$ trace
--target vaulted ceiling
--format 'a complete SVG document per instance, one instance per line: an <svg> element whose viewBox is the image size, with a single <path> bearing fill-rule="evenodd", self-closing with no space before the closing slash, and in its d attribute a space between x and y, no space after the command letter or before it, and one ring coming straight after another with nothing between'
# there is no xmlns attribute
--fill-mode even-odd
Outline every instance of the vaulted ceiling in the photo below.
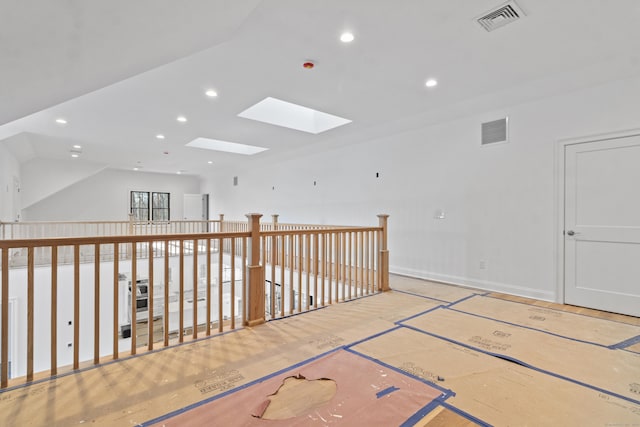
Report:
<svg viewBox="0 0 640 427"><path fill-rule="evenodd" d="M68 158L72 150L81 151L79 160L116 168L203 175L212 170L359 142L405 129L640 74L640 3L635 0L516 0L526 17L487 33L475 19L502 4L497 0L192 0L185 2L162 0L63 1L9 0L0 9L0 139L22 162L35 158L55 159ZM238 114L268 96L348 118L353 122L316 135L241 118ZM249 156L184 147L198 136L264 147L270 150ZM340 34L349 30L355 37L351 43L340 42ZM425 83L430 78L438 79L437 87L427 88ZM316 64L311 70L302 66L308 60ZM205 96L206 90L215 90L217 97Z"/></svg>

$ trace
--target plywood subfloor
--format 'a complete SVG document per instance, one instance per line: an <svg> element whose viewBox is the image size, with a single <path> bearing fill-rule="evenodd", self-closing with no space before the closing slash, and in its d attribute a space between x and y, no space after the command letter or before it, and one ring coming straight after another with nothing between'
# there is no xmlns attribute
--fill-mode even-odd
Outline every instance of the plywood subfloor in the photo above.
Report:
<svg viewBox="0 0 640 427"><path fill-rule="evenodd" d="M196 407L218 396L233 395L242 389L331 351L345 350L407 376L452 392L413 414L403 414L412 425L425 427L483 425L640 425L640 380L634 342L623 348L602 347L634 333L628 326L640 326L638 319L622 316L498 294L490 294L505 310L497 310L467 301L485 301L485 292L392 275L391 286L398 291L373 296L171 348L146 354L0 393L0 425L60 426L89 424L105 426L142 424L187 407ZM527 325L532 307L586 315L603 321L593 322L571 315L556 316L548 331L537 331ZM487 350L488 340L497 345L511 344L503 354ZM505 360L505 356L533 363L528 366ZM574 341L577 336L590 338L594 343ZM608 331L579 330L597 328Z"/></svg>

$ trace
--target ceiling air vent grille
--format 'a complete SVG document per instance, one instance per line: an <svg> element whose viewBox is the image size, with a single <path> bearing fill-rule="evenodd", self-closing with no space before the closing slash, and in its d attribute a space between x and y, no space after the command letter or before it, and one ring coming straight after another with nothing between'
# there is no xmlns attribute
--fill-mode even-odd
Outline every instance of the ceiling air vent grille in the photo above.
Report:
<svg viewBox="0 0 640 427"><path fill-rule="evenodd" d="M477 21L485 30L489 32L515 21L525 16L524 12L520 8L514 1L511 1L493 10L478 18Z"/></svg>
<svg viewBox="0 0 640 427"><path fill-rule="evenodd" d="M481 145L486 145L490 144L508 142L508 118L505 118L483 123L482 122L481 129Z"/></svg>

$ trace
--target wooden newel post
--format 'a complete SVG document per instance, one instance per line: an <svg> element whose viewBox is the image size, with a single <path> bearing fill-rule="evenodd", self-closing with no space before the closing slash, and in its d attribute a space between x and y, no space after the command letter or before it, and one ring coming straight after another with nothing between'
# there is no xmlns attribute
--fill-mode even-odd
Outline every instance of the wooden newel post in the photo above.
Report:
<svg viewBox="0 0 640 427"><path fill-rule="evenodd" d="M247 214L249 230L251 234L249 246L247 273L248 281L247 279L248 288L247 293L248 297L247 308L247 326L254 326L265 323L265 289L264 268L260 263L260 219L262 214L253 213Z"/></svg>
<svg viewBox="0 0 640 427"><path fill-rule="evenodd" d="M219 232L224 232L224 226L223 228L224 220L224 214L219 214Z"/></svg>
<svg viewBox="0 0 640 427"><path fill-rule="evenodd" d="M379 257L380 285L380 291L390 291L389 282L389 251L387 245L387 236L388 214L378 214L379 221L379 225L382 229L381 236Z"/></svg>
<svg viewBox="0 0 640 427"><path fill-rule="evenodd" d="M278 220L279 214L272 214L272 224L273 230L277 230L278 222Z"/></svg>

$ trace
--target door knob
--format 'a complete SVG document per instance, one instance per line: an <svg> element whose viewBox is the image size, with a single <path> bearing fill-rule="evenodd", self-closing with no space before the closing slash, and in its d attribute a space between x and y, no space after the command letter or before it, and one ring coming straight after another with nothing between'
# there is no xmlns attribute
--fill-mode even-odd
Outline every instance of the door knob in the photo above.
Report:
<svg viewBox="0 0 640 427"><path fill-rule="evenodd" d="M568 230L570 231L567 231L567 235L572 236L576 233L572 230Z"/></svg>

